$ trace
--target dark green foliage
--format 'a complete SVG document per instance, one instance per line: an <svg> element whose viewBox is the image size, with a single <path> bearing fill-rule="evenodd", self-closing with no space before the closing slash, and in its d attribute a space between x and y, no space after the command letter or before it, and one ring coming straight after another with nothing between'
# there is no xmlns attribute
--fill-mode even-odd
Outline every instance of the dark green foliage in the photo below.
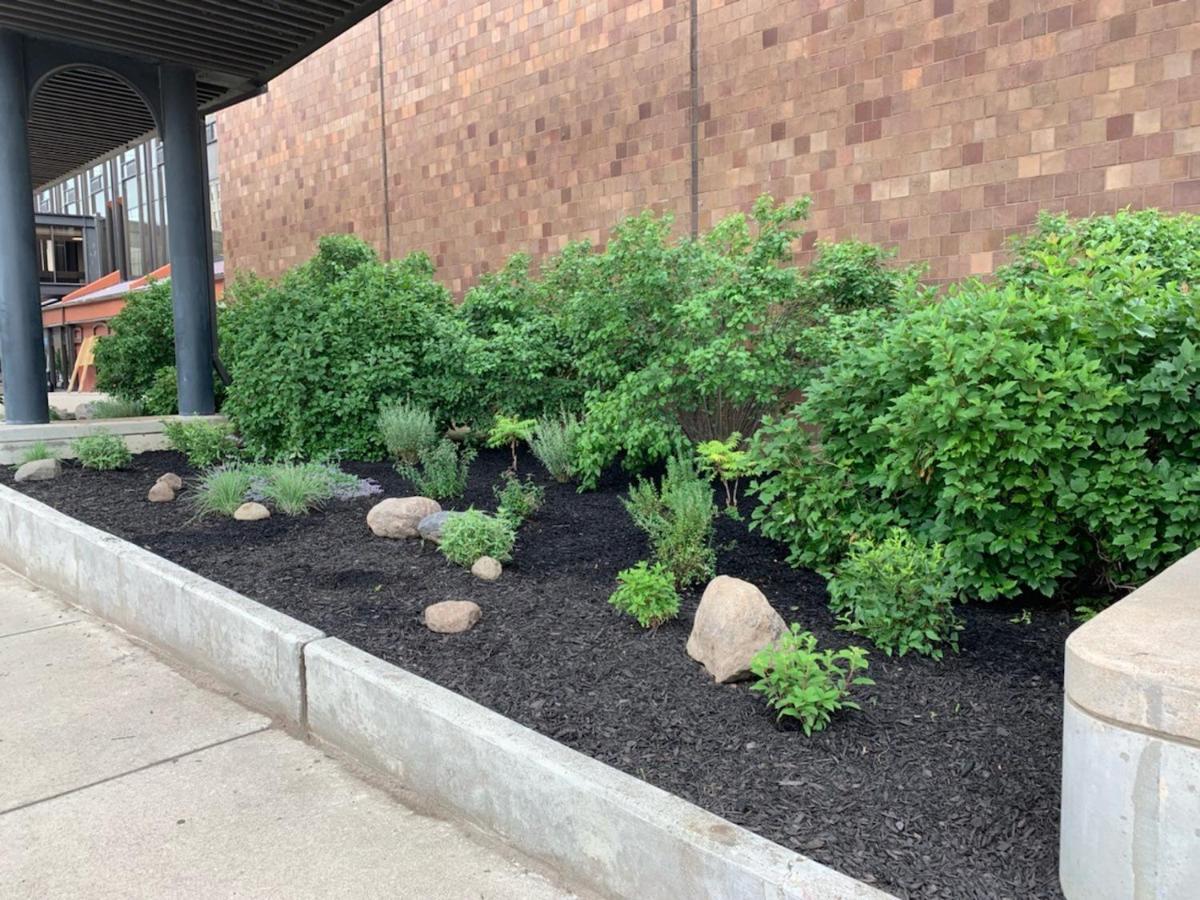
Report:
<svg viewBox="0 0 1200 900"><path fill-rule="evenodd" d="M854 687L874 684L873 680L860 674L868 669L867 653L859 647L850 647L838 651L818 650L816 636L795 624L775 644L760 651L751 661L751 671L759 679L750 689L764 695L780 720L786 717L798 719L806 735L825 729L831 719L831 714L842 709L860 709L859 703L849 699Z"/></svg>
<svg viewBox="0 0 1200 900"><path fill-rule="evenodd" d="M893 268L886 264L895 256L895 251L859 241L819 244L816 257L803 275L802 291L814 310L826 309L835 313L845 313L889 305L897 299L917 273L914 269Z"/></svg>
<svg viewBox="0 0 1200 900"><path fill-rule="evenodd" d="M959 590L960 574L954 564L945 558L945 547L916 539L902 529L893 529L884 539L877 541L867 538L856 541L828 584L831 610L839 617L843 629L867 638L889 655L902 656L911 651L938 659L942 658L945 645L957 651L962 622L952 608Z"/></svg>
<svg viewBox="0 0 1200 900"><path fill-rule="evenodd" d="M174 414L177 410L177 377L175 365L160 367L154 374L150 387L146 390L142 397L145 414L159 416Z"/></svg>
<svg viewBox="0 0 1200 900"><path fill-rule="evenodd" d="M158 369L174 365L174 332L170 280L152 282L147 289L129 294L124 307L109 323L111 333L99 339L95 346L96 389L128 401L141 401L144 394L152 388ZM151 414L169 414L174 408L164 413L156 411Z"/></svg>
<svg viewBox="0 0 1200 900"><path fill-rule="evenodd" d="M501 562L508 562L517 536L511 523L504 518L492 516L475 509L471 509L459 515L452 516L445 522L439 548L448 560L462 566L470 566L482 556L489 556Z"/></svg>
<svg viewBox="0 0 1200 900"><path fill-rule="evenodd" d="M630 489L629 497L622 502L636 525L648 535L655 560L672 573L677 585L683 587L712 578L715 568L715 556L712 546L713 524L716 511L711 485L697 474L694 464L689 457L674 457L668 460L666 473L657 487L652 481L640 480Z"/></svg>
<svg viewBox="0 0 1200 900"><path fill-rule="evenodd" d="M72 445L81 467L101 471L105 471L123 468L132 460L132 455L125 442L120 436L105 432L97 433L78 438Z"/></svg>
<svg viewBox="0 0 1200 900"><path fill-rule="evenodd" d="M223 354L233 380L225 407L251 453L271 457L310 458L339 453L356 458L380 458L385 449L375 421L381 397L408 396L421 402L420 381L430 342L440 322L453 313L447 292L433 280L433 268L427 257L418 254L388 265L376 263L370 247L346 238L324 238L317 256L273 285L254 283L229 306Z"/></svg>
<svg viewBox="0 0 1200 900"><path fill-rule="evenodd" d="M1042 231L1019 246L1018 257L1000 285L966 284L938 303L916 304L888 323L874 342L847 347L809 388L805 404L759 437L760 464L776 474L760 482L757 520L764 533L790 544L793 562L830 570L856 536L882 536L886 527L900 524L924 539L940 542L963 571L967 594L988 599L1034 590L1049 595L1068 580L1086 576L1108 585L1137 584L1200 542L1200 303L1189 285L1196 274L1200 232L1190 217L1155 223L1156 213L1071 224L1043 219ZM1161 246L1174 253L1172 278L1165 280Z"/></svg>
<svg viewBox="0 0 1200 900"><path fill-rule="evenodd" d="M609 597L609 603L622 612L634 617L642 628L655 628L678 615L680 599L675 587L673 574L665 567L657 563L652 566L643 561L630 568L620 572L617 577L619 588Z"/></svg>
<svg viewBox="0 0 1200 900"><path fill-rule="evenodd" d="M226 424L219 424L200 421L177 421L164 422L164 432L170 447L184 454L191 465L196 468L206 468L234 458L238 455L239 449L233 438L231 427Z"/></svg>

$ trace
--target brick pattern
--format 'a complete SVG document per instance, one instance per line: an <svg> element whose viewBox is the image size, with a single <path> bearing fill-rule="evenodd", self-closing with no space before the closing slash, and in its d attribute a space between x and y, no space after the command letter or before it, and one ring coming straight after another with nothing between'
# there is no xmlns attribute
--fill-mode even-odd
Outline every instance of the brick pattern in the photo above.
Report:
<svg viewBox="0 0 1200 900"><path fill-rule="evenodd" d="M895 246L903 259L926 261L935 280L989 273L1002 261L1005 238L1029 225L1040 208L1084 215L1131 207L1200 210L1200 0L699 0L701 227L769 192L781 198L811 194L815 208L804 244L855 237ZM223 202L228 267L274 273L309 254L317 234L353 230L395 256L420 248L433 256L446 283L459 292L514 251L545 254L578 237L601 241L613 221L645 207L673 212L686 229L690 199L688 1L684 0L398 0L271 84L270 94L220 114ZM378 39L382 27L391 246L385 248Z"/></svg>

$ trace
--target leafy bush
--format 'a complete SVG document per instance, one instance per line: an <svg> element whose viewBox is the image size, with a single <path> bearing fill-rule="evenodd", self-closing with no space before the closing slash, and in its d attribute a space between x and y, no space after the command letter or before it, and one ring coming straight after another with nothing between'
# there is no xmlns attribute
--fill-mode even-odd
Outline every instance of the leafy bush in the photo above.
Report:
<svg viewBox="0 0 1200 900"><path fill-rule="evenodd" d="M142 396L142 404L147 415L165 416L175 414L178 408L177 401L177 373L175 365L161 367L155 372L151 384ZM218 394L223 393L218 384Z"/></svg>
<svg viewBox="0 0 1200 900"><path fill-rule="evenodd" d="M556 481L563 483L569 482L575 476L575 458L580 427L579 419L574 413L562 412L555 418L547 418L539 420L529 441L532 452Z"/></svg>
<svg viewBox="0 0 1200 900"><path fill-rule="evenodd" d="M895 255L895 251L858 241L818 244L816 258L804 273L802 290L814 309L843 313L891 305L918 272L910 268L898 269L886 265Z"/></svg>
<svg viewBox="0 0 1200 900"><path fill-rule="evenodd" d="M102 471L121 469L132 460L132 455L121 436L105 432L99 432L79 438L73 443L73 449L81 465L85 468Z"/></svg>
<svg viewBox="0 0 1200 900"><path fill-rule="evenodd" d="M434 417L425 407L407 400L394 400L381 403L378 419L379 428L388 454L402 463L412 465L419 461L421 451L431 447L438 441L438 430Z"/></svg>
<svg viewBox="0 0 1200 900"><path fill-rule="evenodd" d="M528 442L532 437L537 421L533 419L519 419L515 417L504 415L497 415L487 438L487 446L495 448L506 446L510 448L512 459L511 472L516 473L518 464L517 455L517 448L520 442Z"/></svg>
<svg viewBox="0 0 1200 900"><path fill-rule="evenodd" d="M641 479L630 490L628 498L622 501L635 524L648 535L655 560L671 571L677 586L682 587L712 578L715 568L715 554L712 547L713 523L715 508L712 487L698 475L690 459L686 457L673 457L668 462L666 472L657 488L652 481Z"/></svg>
<svg viewBox="0 0 1200 900"><path fill-rule="evenodd" d="M915 539L903 529L894 529L882 540L863 539L852 544L849 553L828 585L832 611L840 618L842 629L864 636L889 655L904 655L911 650L941 660L944 646L957 650L962 623L952 608L958 591L959 572L946 558L944 546Z"/></svg>
<svg viewBox="0 0 1200 900"><path fill-rule="evenodd" d="M509 471L502 474L502 484L495 487L494 492L498 502L497 514L511 523L515 528L532 516L543 506L545 498L545 490L527 477L523 483L514 472Z"/></svg>
<svg viewBox="0 0 1200 900"><path fill-rule="evenodd" d="M489 556L501 562L508 562L517 536L513 527L505 518L491 516L478 510L471 509L461 514L449 517L444 525L439 548L448 560L462 566L470 566L482 556Z"/></svg>
<svg viewBox="0 0 1200 900"><path fill-rule="evenodd" d="M1164 280L1161 261L1128 236L1134 225L1042 222L1043 231L1019 246L1010 284L967 283L938 303L914 305L885 326L875 341L846 348L809 387L806 400L792 415L765 428L756 444L759 464L772 474L759 482L756 521L766 535L790 544L792 562L830 570L856 537L880 537L894 524L946 547L946 554L962 567L967 594L987 599L1015 596L1029 589L1051 596L1064 582L1085 577L1107 585L1137 584L1200 542L1200 303L1189 285L1200 275L1200 228L1190 216L1154 231L1178 253L1171 263L1177 280ZM1092 237L1116 229L1121 237L1097 242Z"/></svg>
<svg viewBox="0 0 1200 900"><path fill-rule="evenodd" d="M860 709L859 704L849 699L854 687L874 684L871 679L860 674L868 669L867 653L860 647L850 647L838 651L817 649L817 637L795 624L772 646L759 651L751 661L751 671L759 679L750 689L764 695L779 719L788 717L798 719L806 735L825 729L831 719L831 714L842 709Z"/></svg>
<svg viewBox="0 0 1200 900"><path fill-rule="evenodd" d="M105 419L138 417L144 415L145 410L143 404L140 400L132 400L116 397L112 398L101 398L91 403L91 417L95 419Z"/></svg>
<svg viewBox="0 0 1200 900"><path fill-rule="evenodd" d="M609 603L622 612L634 617L642 628L655 628L678 615L680 599L675 587L673 574L659 563L651 567L643 560L633 567L623 570L616 576L620 587L609 597Z"/></svg>
<svg viewBox="0 0 1200 900"><path fill-rule="evenodd" d="M162 423L169 447L185 455L190 465L196 468L206 468L237 456L239 449L232 436L232 429L229 425L197 421L183 421L175 420Z"/></svg>
<svg viewBox="0 0 1200 900"><path fill-rule="evenodd" d="M735 432L725 440L712 440L703 442L697 445L696 450L697 459L705 472L721 481L726 497L726 510L733 514L737 513L739 484L741 479L752 473L753 468L748 450L741 448L742 434Z"/></svg>
<svg viewBox="0 0 1200 900"><path fill-rule="evenodd" d="M128 294L123 309L108 323L112 333L97 340L95 350L96 388L117 398L138 402L152 386L159 369L174 365L174 330L170 284L169 280L152 282L145 290Z"/></svg>
<svg viewBox="0 0 1200 900"><path fill-rule="evenodd" d="M21 464L48 459L53 459L57 458L57 454L43 441L36 441L24 450L21 455Z"/></svg>
<svg viewBox="0 0 1200 900"><path fill-rule="evenodd" d="M413 484L418 494L439 500L461 496L469 480L469 469L477 454L474 448L467 446L460 448L450 439L443 439L433 446L419 451L417 466L399 464L396 468L398 473Z"/></svg>
<svg viewBox="0 0 1200 900"><path fill-rule="evenodd" d="M239 464L234 463L209 469L203 473L191 496L191 501L199 515L220 515L231 517L234 513L246 500L251 487L251 472Z"/></svg>
<svg viewBox="0 0 1200 900"><path fill-rule="evenodd" d="M316 257L275 283L247 282L231 288L236 297L226 313L222 352L232 377L225 408L252 454L267 457L316 458L337 453L357 458L379 458L385 446L375 423L380 397L409 396L415 403L430 399L421 393L422 369L439 321L453 314L447 292L433 280L433 266L425 255L415 254L402 261L385 265L375 262L369 247L356 239L323 238Z"/></svg>

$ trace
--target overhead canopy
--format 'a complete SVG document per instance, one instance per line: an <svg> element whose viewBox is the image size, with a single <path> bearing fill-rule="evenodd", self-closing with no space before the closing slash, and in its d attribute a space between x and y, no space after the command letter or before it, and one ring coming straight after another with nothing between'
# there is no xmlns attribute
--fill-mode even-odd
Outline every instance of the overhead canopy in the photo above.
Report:
<svg viewBox="0 0 1200 900"><path fill-rule="evenodd" d="M262 91L267 82L384 5L387 0L8 0L0 6L0 27L38 37L118 54L144 62L183 65L196 71L198 104L202 112L212 111ZM120 80L99 69L71 69L51 75L37 92L30 113L30 148L34 187L41 186L155 129L153 117L137 94Z"/></svg>

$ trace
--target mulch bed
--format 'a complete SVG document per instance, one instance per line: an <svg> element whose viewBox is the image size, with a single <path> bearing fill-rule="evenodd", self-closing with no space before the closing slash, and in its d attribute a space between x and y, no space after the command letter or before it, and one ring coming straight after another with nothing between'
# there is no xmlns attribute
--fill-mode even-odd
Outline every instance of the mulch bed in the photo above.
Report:
<svg viewBox="0 0 1200 900"><path fill-rule="evenodd" d="M109 531L487 706L506 716L856 878L905 897L1056 898L1063 640L1074 626L1065 608L1031 603L1031 622L1016 622L1021 603L966 607L962 652L940 664L917 658L892 659L873 651L869 670L877 685L861 691L862 711L839 714L827 731L808 737L791 725L779 726L761 698L744 685L716 686L684 650L700 592L687 593L680 618L649 634L607 605L617 571L647 556L646 543L618 502L627 480L615 472L594 493L556 484L528 457L521 464L547 486L547 506L521 530L515 555L499 582L488 584L445 562L434 547L373 537L364 516L378 496L339 502L309 516L248 523L194 518L183 494L177 503L149 504L144 494L162 472L194 473L174 452L138 456L128 471L100 474L68 465L59 480L17 487L73 516ZM815 631L824 646L844 646L854 639L834 630L821 577L786 565L782 548L722 515L717 528L718 571L755 582L785 617ZM482 622L466 635L437 636L420 624L423 607L444 599L472 599L484 609ZM481 453L465 498L447 507L495 507L491 489L508 462L507 450ZM345 469L382 483L385 497L412 493L387 464L347 463Z"/></svg>

